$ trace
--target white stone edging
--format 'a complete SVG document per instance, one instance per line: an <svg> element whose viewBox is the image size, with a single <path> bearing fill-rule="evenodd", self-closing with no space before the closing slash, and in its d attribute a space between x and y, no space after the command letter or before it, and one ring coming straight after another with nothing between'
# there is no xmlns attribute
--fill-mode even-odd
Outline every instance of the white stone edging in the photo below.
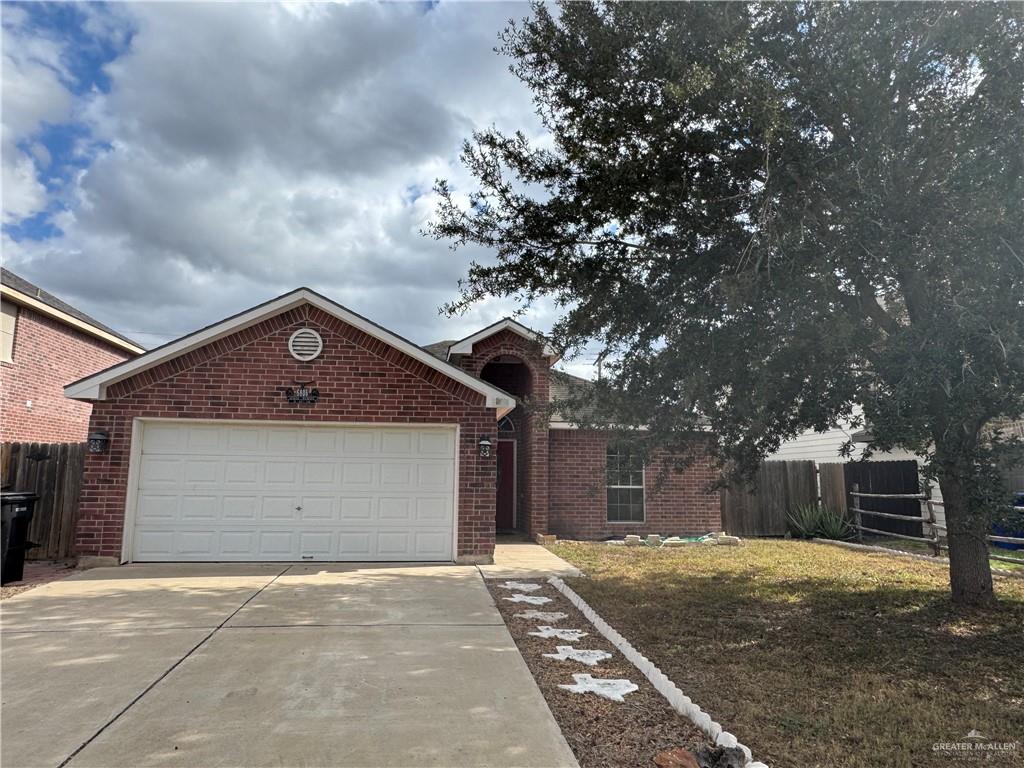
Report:
<svg viewBox="0 0 1024 768"><path fill-rule="evenodd" d="M911 558L925 561L941 565L948 566L948 559L943 557L937 557L920 553L914 553L888 547L876 545L870 545L824 538L813 537L810 541L821 544L831 545L857 551L863 551ZM1024 577L1024 571L1018 571L989 566L993 574L1019 578Z"/></svg>
<svg viewBox="0 0 1024 768"><path fill-rule="evenodd" d="M603 620L586 602L558 577L552 576L547 581L566 597L623 656L635 666L667 701L673 709L686 717L712 739L717 746L729 748L737 747L746 755L747 768L769 768L762 762L752 762L751 750L739 742L734 735L726 731L688 697L657 667L639 652L620 634Z"/></svg>

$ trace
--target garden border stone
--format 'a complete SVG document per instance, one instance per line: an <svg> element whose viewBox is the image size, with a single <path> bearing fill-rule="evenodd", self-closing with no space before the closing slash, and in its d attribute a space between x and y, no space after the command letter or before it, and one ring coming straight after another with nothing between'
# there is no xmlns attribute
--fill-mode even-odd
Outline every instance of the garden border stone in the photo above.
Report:
<svg viewBox="0 0 1024 768"><path fill-rule="evenodd" d="M753 761L751 750L739 742L735 736L725 730L687 696L657 667L638 651L620 634L606 622L576 593L559 577L553 576L547 580L551 585L566 597L623 656L639 670L668 702L673 709L687 718L703 731L720 747L739 748L746 756L747 768L769 768L765 763Z"/></svg>

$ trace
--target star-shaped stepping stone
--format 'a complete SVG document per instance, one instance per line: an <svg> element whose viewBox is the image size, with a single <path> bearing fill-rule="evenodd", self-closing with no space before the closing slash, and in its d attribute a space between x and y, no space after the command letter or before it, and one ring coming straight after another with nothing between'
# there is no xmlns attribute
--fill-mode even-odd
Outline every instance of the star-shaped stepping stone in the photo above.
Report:
<svg viewBox="0 0 1024 768"><path fill-rule="evenodd" d="M611 658L611 654L605 651L599 650L588 650L576 649L570 646L563 646L561 645L556 647L557 653L551 654L543 654L545 657L565 661L569 660L579 662L591 666L595 665L606 659Z"/></svg>
<svg viewBox="0 0 1024 768"><path fill-rule="evenodd" d="M526 611L514 614L514 618L519 618L531 620L538 620L552 622L559 621L568 618L568 614L560 612L553 612L533 610Z"/></svg>
<svg viewBox="0 0 1024 768"><path fill-rule="evenodd" d="M588 634L587 632L577 629L565 629L549 626L538 626L536 631L527 634L544 638L556 638L567 641L575 642Z"/></svg>
<svg viewBox="0 0 1024 768"><path fill-rule="evenodd" d="M622 703L626 694L637 691L639 687L627 679L595 679L589 674L574 674L573 677L576 682L572 685L560 685L559 687L570 692L582 694L593 693L610 700Z"/></svg>
<svg viewBox="0 0 1024 768"><path fill-rule="evenodd" d="M505 583L498 585L502 588L512 590L517 590L521 592L533 592L541 589L543 585L513 581L506 581Z"/></svg>
<svg viewBox="0 0 1024 768"><path fill-rule="evenodd" d="M551 602L551 598L540 596L525 595L517 593L511 597L505 597L503 600L520 603L526 603L534 605L542 605Z"/></svg>

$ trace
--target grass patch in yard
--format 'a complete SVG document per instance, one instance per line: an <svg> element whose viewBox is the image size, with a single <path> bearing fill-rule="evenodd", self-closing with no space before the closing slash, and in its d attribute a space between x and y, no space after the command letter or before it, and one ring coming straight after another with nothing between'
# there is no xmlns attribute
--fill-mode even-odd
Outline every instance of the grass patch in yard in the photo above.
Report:
<svg viewBox="0 0 1024 768"><path fill-rule="evenodd" d="M862 542L854 542L875 546L880 546L912 553L933 556L934 552L929 543L874 535L865 535ZM1000 556L1020 559L1024 562L1024 550L1011 550L998 547L990 543L989 548L990 554ZM990 559L990 567L1009 570L1024 569L1024 564L1009 563L1004 560ZM943 552L944 558L947 552Z"/></svg>
<svg viewBox="0 0 1024 768"><path fill-rule="evenodd" d="M987 610L956 609L949 602L948 570L942 565L800 541L749 540L744 547L630 548L562 542L550 549L581 569L589 578L567 580L577 592L700 705L773 768L823 766L858 768L963 765L963 760L932 751L933 743L961 741L971 728L996 741L1024 740L1024 580L997 578L998 608ZM986 765L1024 765L1024 745L1012 754L992 757Z"/></svg>

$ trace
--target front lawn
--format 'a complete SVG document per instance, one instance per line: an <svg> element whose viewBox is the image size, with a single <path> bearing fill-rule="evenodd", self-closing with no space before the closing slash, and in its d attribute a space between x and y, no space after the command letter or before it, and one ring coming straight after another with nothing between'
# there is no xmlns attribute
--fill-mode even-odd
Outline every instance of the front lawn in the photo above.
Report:
<svg viewBox="0 0 1024 768"><path fill-rule="evenodd" d="M973 729L998 742L1021 741L1024 734L1024 579L997 578L998 608L980 611L957 610L949 603L946 567L912 559L851 551L812 542L749 540L742 548L697 546L678 549L625 548L593 543L558 543L551 550L580 568L588 578L567 580L576 591L699 704L773 768L960 765L965 760L932 749L936 742L958 742ZM1024 765L1023 746L985 764Z"/></svg>

